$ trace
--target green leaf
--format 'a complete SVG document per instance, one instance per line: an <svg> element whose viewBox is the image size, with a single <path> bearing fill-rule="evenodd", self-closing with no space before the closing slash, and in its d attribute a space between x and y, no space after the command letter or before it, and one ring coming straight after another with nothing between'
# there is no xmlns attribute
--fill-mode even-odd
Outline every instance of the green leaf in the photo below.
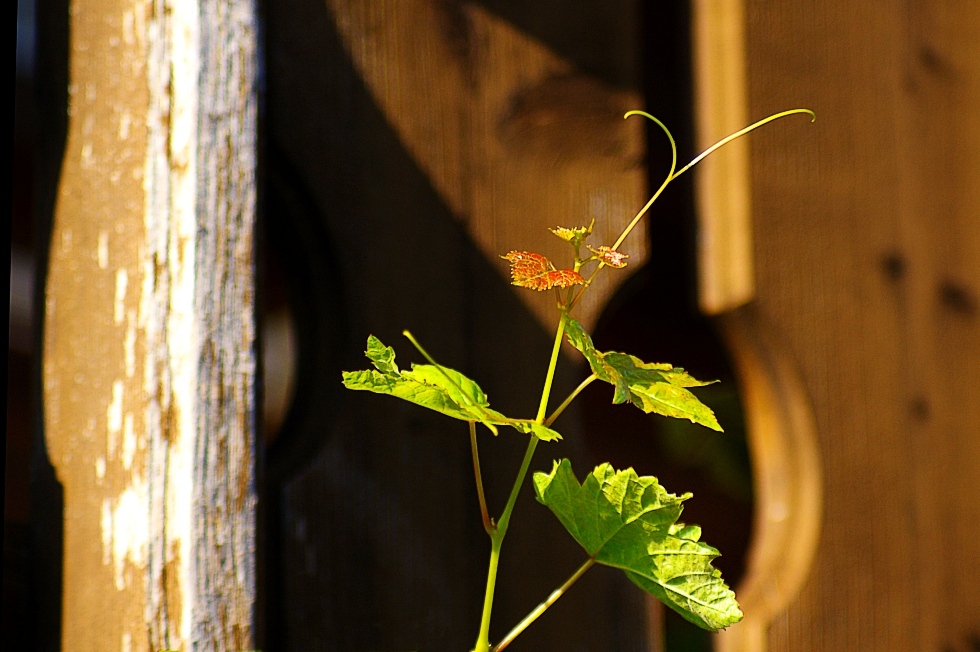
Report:
<svg viewBox="0 0 980 652"><path fill-rule="evenodd" d="M400 371L394 361L395 355L394 351L392 347L383 345L377 337L370 335L367 341L367 349L365 353L368 358L381 373L386 374L396 374Z"/></svg>
<svg viewBox="0 0 980 652"><path fill-rule="evenodd" d="M616 352L600 352L595 349L592 339L577 320L569 318L566 325L567 336L571 344L582 353L598 378L613 385L615 389L613 403L617 404L629 401L646 412L652 412L673 418L684 418L717 431L723 431L712 410L701 402L688 388L707 385L717 381L699 381L684 370L665 363L646 363L632 355Z"/></svg>
<svg viewBox="0 0 980 652"><path fill-rule="evenodd" d="M593 218L588 227L581 227L569 228L560 226L553 229L548 229L556 236L568 242L577 248L580 247L584 240L588 238L591 234L593 230L595 221Z"/></svg>
<svg viewBox="0 0 980 652"><path fill-rule="evenodd" d="M579 485L567 458L555 463L551 473L534 473L534 485L538 500L552 511L575 539L596 562L623 570L629 579L696 625L715 632L741 620L742 614L733 593L724 582L719 571L711 566L711 561L720 554L716 549L699 541L701 532L697 526L685 526L677 521L682 511L682 504L691 494L679 496L668 493L653 476L638 477L633 469L617 471L609 464L601 464Z"/></svg>
<svg viewBox="0 0 980 652"><path fill-rule="evenodd" d="M476 382L457 371L441 365L413 364L411 370L400 370L396 364L394 350L372 335L368 338L366 355L377 369L349 372L343 372L343 383L347 388L391 395L460 420L483 423L496 435L498 425L507 425L523 433L530 434L546 441L561 439L561 435L554 430L533 422L511 419L490 408L486 395Z"/></svg>
<svg viewBox="0 0 980 652"><path fill-rule="evenodd" d="M532 434L542 441L553 441L562 439L562 436L556 431L541 424L531 421L519 422L512 425L522 432Z"/></svg>

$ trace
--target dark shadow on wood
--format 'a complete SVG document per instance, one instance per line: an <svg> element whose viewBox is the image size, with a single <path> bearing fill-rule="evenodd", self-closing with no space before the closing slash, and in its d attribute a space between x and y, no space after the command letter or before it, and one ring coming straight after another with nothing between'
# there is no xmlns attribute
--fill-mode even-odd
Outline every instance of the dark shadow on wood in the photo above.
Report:
<svg viewBox="0 0 980 652"><path fill-rule="evenodd" d="M631 0L607 0L603 2L556 0L478 0L476 3L511 24L575 65L578 70L620 89L639 89L642 82L642 64L638 55L641 51L639 23L644 3ZM666 7L662 13L669 13L674 8Z"/></svg>
<svg viewBox="0 0 980 652"><path fill-rule="evenodd" d="M325 402L308 406L305 418L291 416L281 451L270 451L270 499L278 513L266 535L277 577L267 585L270 610L267 650L469 649L475 637L481 609L489 546L480 521L465 425L389 397L340 391L340 370L368 367L361 353L369 332L396 348L400 365L422 360L399 333L408 327L439 361L479 380L495 408L514 415L533 415L552 341L476 247L408 153L362 83L340 41L326 4L296 0L267 5L267 141L281 153L290 188L308 188L309 206L295 213L300 220L317 219L317 226L287 226L295 238L321 228L331 246L322 249L333 261L313 261L322 277L294 279L297 301L337 307L342 314L325 316L308 307L307 317L320 319L303 338L336 337L338 352L310 362L302 391ZM644 639L642 597L621 573L592 572L510 648L516 651L587 649L641 650ZM499 638L580 564L584 554L551 516L533 501L530 486L525 486L502 557L492 635ZM484 431L480 433L488 502L499 513L523 452L525 439L508 430L495 439ZM582 446L578 413L571 409L557 425L566 440L542 446L532 468L550 468L550 459L567 455L582 470L594 463ZM562 361L553 394L560 401L584 376L582 367ZM312 255L318 245L292 243L298 255ZM334 304L317 293L339 291L344 301ZM270 208L266 215L267 229L277 217ZM317 279L335 275L325 286Z"/></svg>
<svg viewBox="0 0 980 652"><path fill-rule="evenodd" d="M32 634L31 649L47 652L61 648L61 628L63 553L63 523L64 501L63 489L48 458L44 435L41 369L44 320L44 294L50 236L68 127L69 0L38 0L36 8L37 41L35 82L37 107L37 124L45 126L37 130L35 227L36 259L36 276L33 314L37 317L33 325L35 342L31 386L34 402L34 439L32 449L30 477L29 616L29 630Z"/></svg>

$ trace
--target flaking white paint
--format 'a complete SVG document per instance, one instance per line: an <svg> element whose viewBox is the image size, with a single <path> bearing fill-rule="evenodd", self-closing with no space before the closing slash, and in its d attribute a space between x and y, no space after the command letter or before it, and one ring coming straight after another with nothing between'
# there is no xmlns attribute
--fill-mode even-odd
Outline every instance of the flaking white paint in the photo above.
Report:
<svg viewBox="0 0 980 652"><path fill-rule="evenodd" d="M107 567L112 561L112 500L108 496L102 499L100 524L101 528L102 554L102 564Z"/></svg>
<svg viewBox="0 0 980 652"><path fill-rule="evenodd" d="M136 28L136 38L145 33L148 47L147 68L150 102L147 118L147 149L144 169L146 248L137 325L145 331L144 384L149 395L161 398L146 405L144 419L148 426L153 494L150 508L154 546L147 606L152 636L169 636L171 648L183 648L189 645L194 600L192 576L193 478L196 434L197 366L200 350L195 301L195 268L198 188L197 178L200 17L197 3L154 0L143 30ZM164 590L178 590L181 613L170 613L168 622L160 621L158 609L166 598ZM180 563L170 566L166 589L161 582L162 565L179 558ZM132 20L136 26L141 22L137 9Z"/></svg>
<svg viewBox="0 0 980 652"><path fill-rule="evenodd" d="M136 326L136 312L130 309L127 316L127 327L123 343L125 372L127 378L132 378L135 374L135 352L137 331Z"/></svg>
<svg viewBox="0 0 980 652"><path fill-rule="evenodd" d="M129 138L130 130L132 123L132 117L130 113L124 110L120 115L119 120L119 127L118 136L120 140L126 140Z"/></svg>
<svg viewBox="0 0 980 652"><path fill-rule="evenodd" d="M128 273L126 268L121 268L116 271L115 286L114 311L114 323L118 325L123 322L125 310L125 301L128 285Z"/></svg>
<svg viewBox="0 0 980 652"><path fill-rule="evenodd" d="M107 449L109 460L115 459L119 436L122 429L124 385L122 380L113 381L111 401L107 409Z"/></svg>
<svg viewBox="0 0 980 652"><path fill-rule="evenodd" d="M146 507L148 500L147 483L141 476L134 475L130 483L123 491L108 510L109 517L106 519L106 502L103 503L102 538L105 543L107 525L111 536L111 552L114 575L114 583L117 590L123 590L127 587L126 564L130 563L141 572L137 577L142 580L142 572L146 565L149 536L149 522Z"/></svg>
<svg viewBox="0 0 980 652"><path fill-rule="evenodd" d="M124 417L124 421L122 447L122 458L123 468L128 471L132 469L134 459L137 447L137 440L134 428L134 419L132 413L126 413Z"/></svg>
<svg viewBox="0 0 980 652"><path fill-rule="evenodd" d="M178 566L177 577L181 597L180 640L189 641L195 600L191 575L193 555L190 546L193 539L193 481L197 415L195 410L198 381L197 374L200 346L196 320L195 291L198 179L197 161L198 139L200 47L200 14L196 3L177 2L172 5L171 24L172 32L170 154L172 199L168 259L171 271L170 301L167 325L171 382L171 400L177 415L174 425L179 435L171 438L167 488L170 494L167 498L168 510L167 555L175 547L184 562Z"/></svg>

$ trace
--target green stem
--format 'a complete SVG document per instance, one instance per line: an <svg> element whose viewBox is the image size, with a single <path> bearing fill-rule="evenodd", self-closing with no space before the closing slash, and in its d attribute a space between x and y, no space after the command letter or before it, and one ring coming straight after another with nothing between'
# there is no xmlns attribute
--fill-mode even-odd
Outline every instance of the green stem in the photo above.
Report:
<svg viewBox="0 0 980 652"><path fill-rule="evenodd" d="M498 563L503 537L502 535L492 535L492 545L483 612L480 630L477 641L472 652L489 652L490 647L489 640L489 628Z"/></svg>
<svg viewBox="0 0 980 652"><path fill-rule="evenodd" d="M590 384L598 378L594 373L582 382L544 422L544 425L549 427L565 409L577 396L582 391Z"/></svg>
<svg viewBox="0 0 980 652"><path fill-rule="evenodd" d="M539 439L532 435L529 439L526 451L506 505L495 529L491 531L492 548L480 632L473 652L489 652L489 628L497 569L502 543L508 529L511 516L537 446ZM543 424L551 390L567 316L564 311L559 322L537 416L535 421Z"/></svg>
<svg viewBox="0 0 980 652"><path fill-rule="evenodd" d="M559 322L556 334L551 357L539 405L539 408L535 419L537 423L543 423L545 418L548 403L550 396L554 376L567 316L567 312L562 312Z"/></svg>
<svg viewBox="0 0 980 652"><path fill-rule="evenodd" d="M552 593L545 601L540 604L531 612L516 626L496 645L492 647L492 652L501 652L520 634L552 605L596 562L591 556L563 585Z"/></svg>
<svg viewBox="0 0 980 652"><path fill-rule="evenodd" d="M527 448L518 474L503 512L497 524L497 532L501 540L505 536L514 507L537 445L540 440L536 437L532 435Z"/></svg>
<svg viewBox="0 0 980 652"><path fill-rule="evenodd" d="M498 521L496 529L491 532L492 549L480 632L474 652L489 652L489 627L495 582L500 551L519 492L527 472L539 439L532 434L524 458L503 513Z"/></svg>

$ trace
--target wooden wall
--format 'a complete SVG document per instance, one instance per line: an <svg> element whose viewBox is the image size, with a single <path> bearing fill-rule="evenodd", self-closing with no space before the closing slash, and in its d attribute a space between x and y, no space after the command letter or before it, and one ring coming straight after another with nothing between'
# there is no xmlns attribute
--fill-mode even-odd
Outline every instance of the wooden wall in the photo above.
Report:
<svg viewBox="0 0 980 652"><path fill-rule="evenodd" d="M843 0L816 3L749 1L747 27L751 115L756 118L793 105L811 107L819 117L814 125L786 121L751 137L758 309L781 330L801 367L815 413L826 480L824 530L811 576L801 596L770 630L771 650L977 650L980 622L980 405L980 163L980 5L972 2L855 2Z"/></svg>

